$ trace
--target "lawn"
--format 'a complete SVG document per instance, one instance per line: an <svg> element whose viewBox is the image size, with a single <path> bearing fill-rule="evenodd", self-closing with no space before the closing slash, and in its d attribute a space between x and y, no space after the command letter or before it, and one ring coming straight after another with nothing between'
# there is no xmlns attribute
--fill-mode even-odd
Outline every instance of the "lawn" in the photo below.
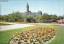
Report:
<svg viewBox="0 0 64 44"><path fill-rule="evenodd" d="M18 32L19 32L19 33L23 31L26 31L31 30L29 29L33 27L25 27L27 28L22 28L11 30L5 31L1 31L0 34L0 44L8 44L9 40L12 36Z"/></svg>
<svg viewBox="0 0 64 44"><path fill-rule="evenodd" d="M31 29L32 28L34 27L28 27L26 28L21 28L13 30L3 31L0 32L0 44L8 44L9 40L12 36L18 32L27 31ZM62 26L56 26L57 31L56 38L49 44L64 44L64 27Z"/></svg>
<svg viewBox="0 0 64 44"><path fill-rule="evenodd" d="M5 25L10 25L12 24L4 23L0 22L0 26Z"/></svg>
<svg viewBox="0 0 64 44"><path fill-rule="evenodd" d="M57 31L56 38L49 44L64 44L64 26L57 26Z"/></svg>

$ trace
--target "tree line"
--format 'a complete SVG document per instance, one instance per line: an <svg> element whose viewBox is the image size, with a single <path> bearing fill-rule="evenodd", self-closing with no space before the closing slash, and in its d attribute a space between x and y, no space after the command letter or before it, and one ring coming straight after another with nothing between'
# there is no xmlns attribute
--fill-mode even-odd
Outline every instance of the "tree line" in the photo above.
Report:
<svg viewBox="0 0 64 44"><path fill-rule="evenodd" d="M23 14L19 12L14 12L16 13L12 13L7 15L0 15L0 21L13 22L42 22L40 23L45 22L55 22L60 19L63 19L64 17L64 16L51 15L50 15L46 13L41 14L43 15L38 15L34 16L33 14L33 16L27 15L23 15Z"/></svg>

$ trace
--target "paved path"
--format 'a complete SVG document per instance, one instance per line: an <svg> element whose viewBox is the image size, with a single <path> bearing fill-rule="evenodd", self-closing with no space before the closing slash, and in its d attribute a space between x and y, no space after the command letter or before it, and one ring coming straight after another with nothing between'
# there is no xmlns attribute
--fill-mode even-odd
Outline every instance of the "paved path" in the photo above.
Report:
<svg viewBox="0 0 64 44"><path fill-rule="evenodd" d="M12 25L0 26L0 31L3 31L13 29L22 28L32 26L34 25L26 24L14 24Z"/></svg>
<svg viewBox="0 0 64 44"><path fill-rule="evenodd" d="M22 28L26 27L33 26L32 24L21 24L11 23L9 23L14 25L12 25L0 26L0 31L3 31L13 29ZM39 23L37 24L47 25L51 25L48 23ZM56 24L54 25L64 26L64 24Z"/></svg>
<svg viewBox="0 0 64 44"><path fill-rule="evenodd" d="M64 26L64 24L59 24L60 26Z"/></svg>

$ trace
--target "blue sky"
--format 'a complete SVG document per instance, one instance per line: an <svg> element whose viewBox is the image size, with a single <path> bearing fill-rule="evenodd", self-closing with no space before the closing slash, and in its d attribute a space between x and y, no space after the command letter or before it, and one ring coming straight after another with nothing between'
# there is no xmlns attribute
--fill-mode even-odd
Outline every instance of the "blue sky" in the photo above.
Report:
<svg viewBox="0 0 64 44"><path fill-rule="evenodd" d="M8 0L8 2L0 2L1 10L1 14L3 15L7 14L18 11L21 12L26 12L26 5L28 1L30 7L30 11L35 12L39 11L40 9L42 12L42 13L55 14L57 14L59 16L64 14L64 0Z"/></svg>

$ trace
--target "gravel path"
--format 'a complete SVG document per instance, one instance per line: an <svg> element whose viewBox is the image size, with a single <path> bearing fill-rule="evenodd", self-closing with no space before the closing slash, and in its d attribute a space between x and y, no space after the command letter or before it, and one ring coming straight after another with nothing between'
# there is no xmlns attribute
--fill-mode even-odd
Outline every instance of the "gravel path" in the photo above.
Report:
<svg viewBox="0 0 64 44"><path fill-rule="evenodd" d="M32 26L34 25L26 24L14 24L12 25L0 26L0 31L3 31L13 29L22 28Z"/></svg>

